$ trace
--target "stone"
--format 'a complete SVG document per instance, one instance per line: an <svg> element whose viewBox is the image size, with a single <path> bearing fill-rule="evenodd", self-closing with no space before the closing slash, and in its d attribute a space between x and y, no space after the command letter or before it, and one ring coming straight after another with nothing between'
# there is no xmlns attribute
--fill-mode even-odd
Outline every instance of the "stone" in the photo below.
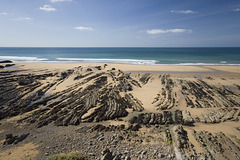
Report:
<svg viewBox="0 0 240 160"><path fill-rule="evenodd" d="M193 125L194 121L192 117L191 116L190 112L185 110L183 111L182 112L182 124L187 125Z"/></svg>
<svg viewBox="0 0 240 160"><path fill-rule="evenodd" d="M102 155L101 160L112 160L113 159L112 155L112 151L111 153L110 151L107 147L105 150L101 152Z"/></svg>
<svg viewBox="0 0 240 160"><path fill-rule="evenodd" d="M22 134L14 136L11 134L7 134L5 140L3 144L6 145L12 144L16 144L22 141L26 138L28 138L26 137L30 134L28 133L26 134Z"/></svg>

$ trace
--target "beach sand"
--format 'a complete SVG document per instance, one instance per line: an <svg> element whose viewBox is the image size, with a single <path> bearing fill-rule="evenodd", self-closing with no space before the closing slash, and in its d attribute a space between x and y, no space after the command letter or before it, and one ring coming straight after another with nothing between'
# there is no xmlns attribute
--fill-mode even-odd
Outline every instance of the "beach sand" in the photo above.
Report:
<svg viewBox="0 0 240 160"><path fill-rule="evenodd" d="M107 145L114 155L121 153L135 159L154 159L171 157L175 159L178 154L183 157L191 155L198 157L224 155L222 159L240 156L240 125L239 121L240 93L240 66L193 66L171 65L140 65L88 63L22 63L18 62L15 69L1 69L1 84L3 89L1 93L7 101L1 104L4 110L0 127L0 140L2 144L7 134L31 133L26 139L15 145L4 145L0 149L0 158L9 159L15 154L14 148L22 160L26 155L31 154L27 159L39 159L46 158L57 153L75 151L89 154L92 160L102 156L101 152ZM119 126L123 124L127 127L132 126L129 122L134 116L139 118L135 121L143 127L138 131L112 129L111 131L91 132L87 131L75 132L83 126L88 127L98 124L106 126L111 125ZM113 145L110 139L113 133L120 135L124 138ZM105 138L99 141L94 136L99 138L100 134L104 134ZM164 116L162 122L155 117L160 115ZM172 137L171 139L167 136L168 129ZM179 127L177 132L175 126L183 126L183 128ZM11 98L12 90L16 93ZM123 150L129 150L126 155ZM231 152L226 148L232 147ZM13 153L8 156L9 150ZM28 147L25 152L23 147ZM29 146L32 151L29 153ZM95 148L91 146L95 143ZM147 153L142 154L143 150ZM187 131L187 136L184 131Z"/></svg>

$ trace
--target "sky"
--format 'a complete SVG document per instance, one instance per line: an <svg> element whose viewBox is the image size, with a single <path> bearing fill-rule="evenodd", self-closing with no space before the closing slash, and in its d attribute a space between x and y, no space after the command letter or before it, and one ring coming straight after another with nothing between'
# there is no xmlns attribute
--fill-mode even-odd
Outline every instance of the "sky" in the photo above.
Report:
<svg viewBox="0 0 240 160"><path fill-rule="evenodd" d="M240 0L0 0L0 47L240 47Z"/></svg>

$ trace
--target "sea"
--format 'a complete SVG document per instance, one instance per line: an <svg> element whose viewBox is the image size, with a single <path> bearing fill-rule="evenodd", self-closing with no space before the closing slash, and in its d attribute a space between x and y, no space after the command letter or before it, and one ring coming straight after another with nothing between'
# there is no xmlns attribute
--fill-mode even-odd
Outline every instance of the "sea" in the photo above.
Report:
<svg viewBox="0 0 240 160"><path fill-rule="evenodd" d="M240 47L230 48L61 48L63 47L55 48L51 47L47 48L42 47L40 48L31 48L4 47L0 47L0 60L11 60L15 62L82 62L105 63L129 64L133 64L162 65L226 65L240 65Z"/></svg>

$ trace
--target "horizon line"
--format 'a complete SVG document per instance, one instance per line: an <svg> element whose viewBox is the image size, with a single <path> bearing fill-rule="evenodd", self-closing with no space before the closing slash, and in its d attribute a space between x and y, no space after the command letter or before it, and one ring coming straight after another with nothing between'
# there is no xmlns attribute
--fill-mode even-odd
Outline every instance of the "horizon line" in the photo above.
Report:
<svg viewBox="0 0 240 160"><path fill-rule="evenodd" d="M71 46L10 46L12 47L8 46L0 46L0 48L240 48L240 46L220 46L222 47L216 46L202 46L186 47L188 46L180 47L153 47L145 46L141 47L133 46L129 47L123 46L106 47L98 46L85 46L87 47L79 46L75 47Z"/></svg>

